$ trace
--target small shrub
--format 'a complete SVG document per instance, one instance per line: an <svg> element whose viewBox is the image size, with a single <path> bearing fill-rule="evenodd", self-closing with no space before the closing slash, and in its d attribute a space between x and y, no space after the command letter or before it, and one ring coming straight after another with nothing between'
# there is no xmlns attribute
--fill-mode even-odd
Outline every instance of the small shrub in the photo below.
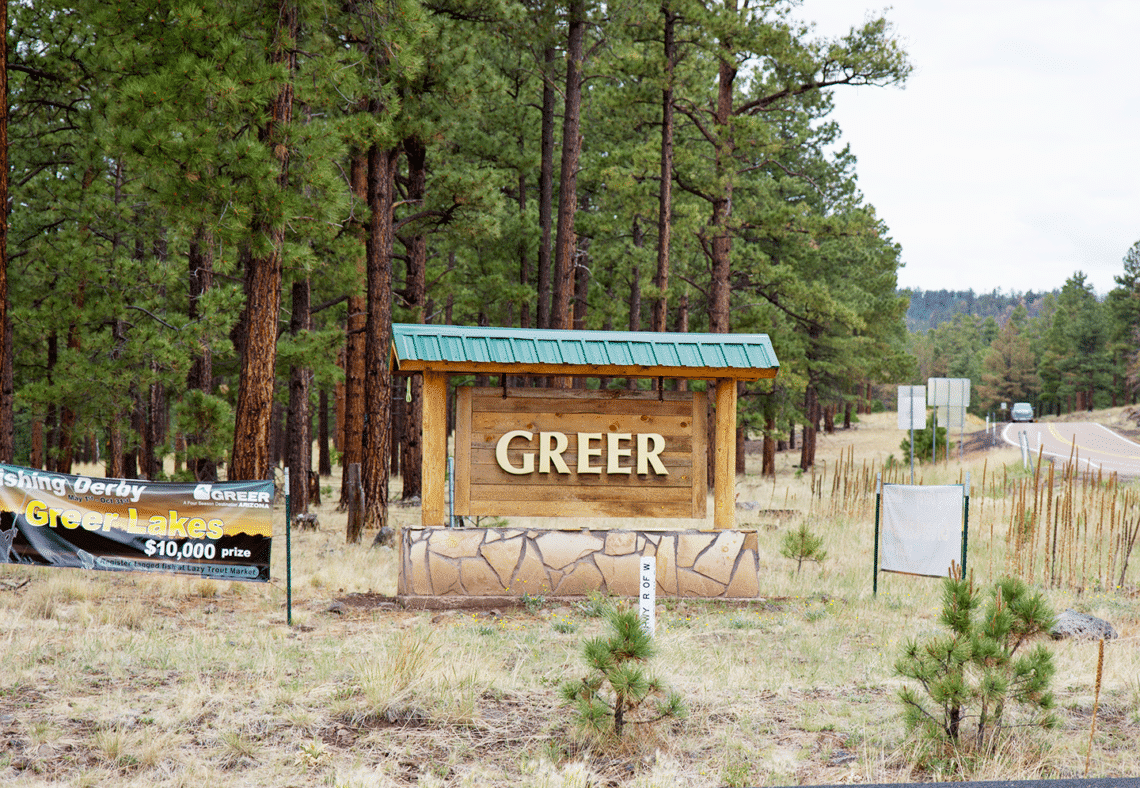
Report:
<svg viewBox="0 0 1140 788"><path fill-rule="evenodd" d="M937 451L937 455L945 460L947 450L946 435L947 431L945 427L937 427L937 449L932 446L933 437L931 428L914 431L914 459L919 462L933 460L932 452ZM909 463L911 448L911 442L908 434L899 445L903 455ZM948 447L952 451L957 444L951 440Z"/></svg>
<svg viewBox="0 0 1140 788"><path fill-rule="evenodd" d="M666 719L676 719L685 715L684 705L678 694L668 690L656 679L646 674L645 666L654 653L653 640L641 623L636 611L611 611L606 615L611 631L609 636L592 638L584 643L583 656L591 673L578 681L566 681L560 689L564 702L572 706L577 727L588 736L621 739L628 725L649 726Z"/></svg>
<svg viewBox="0 0 1140 788"><path fill-rule="evenodd" d="M584 616L588 618L600 618L606 615L607 611L611 610L613 606L609 597L605 594L596 590L592 590L588 592L586 599L575 603L575 608Z"/></svg>
<svg viewBox="0 0 1140 788"><path fill-rule="evenodd" d="M796 573L799 573L805 560L809 560L821 564L827 557L827 552L822 549L823 539L811 533L806 523L801 523L797 531L788 531L784 536L780 549L780 554L789 559L797 561Z"/></svg>
<svg viewBox="0 0 1140 788"><path fill-rule="evenodd" d="M1053 613L1039 593L1031 594L1021 580L1003 579L994 588L981 619L975 617L982 601L972 582L957 575L943 581L943 609L939 621L950 630L948 635L937 636L924 643L909 641L895 667L898 674L917 681L924 696L910 684L899 690L907 729L937 746L948 747L957 752L972 751L982 754L994 753L1000 739L1014 724L1053 727L1057 722L1051 712L1055 702L1048 687L1054 672L1051 652L1042 644L1019 654L1021 647L1034 637L1048 632L1054 621ZM1016 708L1023 708L1028 719L1011 722Z"/></svg>
<svg viewBox="0 0 1140 788"><path fill-rule="evenodd" d="M528 613L535 614L539 612L546 604L546 600L543 595L524 593L521 598L523 605Z"/></svg>

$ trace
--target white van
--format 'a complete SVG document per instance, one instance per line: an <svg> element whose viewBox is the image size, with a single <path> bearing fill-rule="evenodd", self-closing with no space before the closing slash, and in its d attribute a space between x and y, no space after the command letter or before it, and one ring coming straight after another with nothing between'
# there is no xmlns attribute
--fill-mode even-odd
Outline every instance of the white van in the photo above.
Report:
<svg viewBox="0 0 1140 788"><path fill-rule="evenodd" d="M1035 421L1033 408L1031 404L1026 402L1016 402L1011 409L1011 421L1016 422L1033 422Z"/></svg>

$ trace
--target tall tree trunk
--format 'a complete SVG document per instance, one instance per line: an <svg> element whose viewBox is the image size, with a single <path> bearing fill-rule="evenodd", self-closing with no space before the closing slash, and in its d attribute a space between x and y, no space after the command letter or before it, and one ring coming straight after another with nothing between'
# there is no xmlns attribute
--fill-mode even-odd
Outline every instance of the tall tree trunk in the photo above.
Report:
<svg viewBox="0 0 1140 788"><path fill-rule="evenodd" d="M9 309L7 270L8 254L7 250L9 186L8 125L8 81L7 77L8 57L7 35L8 29L8 0L0 0L0 29L4 34L0 36L0 463L13 463L15 458L14 433L14 387L12 325Z"/></svg>
<svg viewBox="0 0 1140 788"><path fill-rule="evenodd" d="M245 340L235 420L234 439L228 476L233 480L268 478L270 471L269 443L272 408L284 237L283 201L289 174L289 151L286 132L292 118L293 87L292 80L296 67L296 43L299 21L297 10L292 0L278 0L271 60L287 66L287 73L269 107L267 121L260 131L259 138L278 160L277 194L269 198L277 203L273 213L260 212L253 224L254 247L245 276Z"/></svg>
<svg viewBox="0 0 1140 788"><path fill-rule="evenodd" d="M323 476L329 476L332 472L330 446L329 399L327 390L323 389L319 392L318 437L318 475Z"/></svg>
<svg viewBox="0 0 1140 788"><path fill-rule="evenodd" d="M311 371L300 364L294 364L290 370L288 424L287 431L287 463L290 469L290 485L291 511L294 515L307 513L309 504L308 490L309 473L311 469L311 449L309 395ZM310 280L306 277L293 282L292 289L290 332L295 340L310 329Z"/></svg>
<svg viewBox="0 0 1140 788"><path fill-rule="evenodd" d="M805 416L801 446L801 455L800 468L804 470L814 465L816 434L817 434L820 406L814 386L809 384L805 392L805 402L804 406Z"/></svg>
<svg viewBox="0 0 1140 788"><path fill-rule="evenodd" d="M581 147L580 122L582 77L586 20L585 0L568 0L568 34L566 54L567 69L564 96L561 162L555 248L551 328L566 329L571 327L569 304L573 283L577 241L574 225L577 206L577 180Z"/></svg>
<svg viewBox="0 0 1140 788"><path fill-rule="evenodd" d="M709 324L711 333L728 333L730 329L730 271L731 237L730 221L732 212L733 182L732 175L735 146L732 126L734 84L737 68L734 62L735 52L731 38L720 41L722 54L718 69L717 102L714 117L715 139L715 166L722 190L713 201L712 213L708 227L702 231L701 244L711 266ZM737 0L725 0L725 7L730 12L736 12Z"/></svg>
<svg viewBox="0 0 1140 788"><path fill-rule="evenodd" d="M345 370L343 409L343 422L338 422L338 433L342 435L341 456L341 470L363 462L363 443L365 408L365 355L367 312L367 298L361 295L352 295L348 300L348 315L346 323ZM368 203L368 164L367 155L354 155L350 165L350 180L354 198L360 200L366 212ZM348 504L352 492L348 488L348 473L342 473L342 484L339 508L343 510ZM362 224L359 228L361 242L365 249L362 259L367 257L367 226ZM366 264L365 269L358 272L362 282L367 280Z"/></svg>
<svg viewBox="0 0 1140 788"><path fill-rule="evenodd" d="M199 302L213 285L213 236L203 224L198 227L189 247L188 263L189 271L189 298L188 317L192 321L200 317ZM187 378L187 388L208 395L212 393L212 351L208 345L202 344L197 355L193 358ZM197 481L217 481L217 458L199 456L199 452L191 448L190 453L195 455L188 464ZM197 423L191 425L187 440L188 448L201 445L206 432L214 426L205 422L204 413L197 413Z"/></svg>
<svg viewBox="0 0 1140 788"><path fill-rule="evenodd" d="M157 380L149 385L146 413L147 417L146 425L147 435L146 445L148 450L145 469L145 478L149 480L156 480L163 469L163 462L161 450L165 437L165 399L162 385ZM157 361L151 361L151 373L157 378L158 365Z"/></svg>
<svg viewBox="0 0 1140 788"><path fill-rule="evenodd" d="M407 402L401 397L398 402L403 411L403 429L401 439L401 459L402 499L407 500L422 495L422 435L423 389L422 375L413 375L410 381L411 402ZM405 301L411 312L411 322L418 324L425 323L427 250L426 235L418 229L407 241L407 276ZM405 151L408 164L408 176L407 197L409 201L422 201L426 195L426 147L422 139L415 137L405 140ZM520 265L525 269L525 243L519 248L523 261ZM527 313L526 305L520 304L523 314ZM524 188L520 176L520 189ZM520 213L525 206L525 202L520 208Z"/></svg>
<svg viewBox="0 0 1140 788"><path fill-rule="evenodd" d="M59 426L58 422L59 416L59 406L54 400L48 403L45 424L44 468L49 471L56 471L58 466ZM49 388L54 389L53 383L55 368L58 362L58 334L53 330L48 333L46 340L46 377Z"/></svg>
<svg viewBox="0 0 1140 788"><path fill-rule="evenodd" d="M775 459L777 447L776 440L774 436L776 429L776 419L774 415L769 415L765 421L764 437L763 442L761 476L768 477L775 477L776 473L775 464Z"/></svg>
<svg viewBox="0 0 1140 788"><path fill-rule="evenodd" d="M554 84L554 73L556 61L556 49L552 44L544 49L544 70L541 127L539 217L540 235L537 266L538 303L537 312L537 323L539 328L551 328L551 249L553 202L554 136L556 105L556 92Z"/></svg>
<svg viewBox="0 0 1140 788"><path fill-rule="evenodd" d="M107 428L107 454L105 468L105 475L110 478L124 478L123 455L123 436L118 424L113 424Z"/></svg>
<svg viewBox="0 0 1140 788"><path fill-rule="evenodd" d="M520 234L517 250L519 269L519 282L522 288L528 289L530 285L530 262L527 239L524 234ZM517 204L520 222L521 226L526 226L527 184L525 171L520 170L517 180ZM519 301L519 326L524 329L530 328L532 324L530 308L524 299ZM520 157L525 153L525 136L520 134L518 142Z"/></svg>
<svg viewBox="0 0 1140 788"><path fill-rule="evenodd" d="M671 10L667 0L661 4L664 17L664 53L665 85L662 92L661 166L660 175L657 256L657 267L654 285L658 292L653 306L652 332L666 332L667 314L667 290L669 282L670 268L672 213L672 182L674 119L673 98L673 76L676 54L674 35L676 16Z"/></svg>
<svg viewBox="0 0 1140 788"><path fill-rule="evenodd" d="M68 404L64 404L61 409L59 436L59 453L56 471L61 473L70 474L72 470L75 437L74 433L77 414ZM67 345L68 349L78 353L82 345L79 327L77 321L73 319L69 326ZM81 281L77 290L75 304L77 311L82 310L85 302L85 282Z"/></svg>
<svg viewBox="0 0 1140 788"><path fill-rule="evenodd" d="M391 290L392 270L393 210L396 166L399 152L395 149L384 149L374 144L368 152L368 202L370 211L368 241L366 258L368 303L365 358L365 383L366 419L362 476L365 510L365 527L377 529L386 526L388 499L388 456L390 448L390 371L388 365L391 342ZM348 533L348 541L360 541L361 533Z"/></svg>

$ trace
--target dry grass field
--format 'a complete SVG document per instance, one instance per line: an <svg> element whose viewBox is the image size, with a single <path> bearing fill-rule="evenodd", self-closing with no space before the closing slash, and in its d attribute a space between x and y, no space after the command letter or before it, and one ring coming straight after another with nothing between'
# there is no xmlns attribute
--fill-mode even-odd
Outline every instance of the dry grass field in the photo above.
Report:
<svg viewBox="0 0 1140 788"><path fill-rule="evenodd" d="M662 600L653 670L683 696L690 712L684 721L654 734L636 734L621 748L590 747L575 739L556 690L561 681L582 676L581 640L603 630L598 608L624 600L527 600L529 604L492 610L409 611L395 604L396 562L392 549L344 544L344 517L326 502L319 531L293 534L293 627L286 626L284 538L274 540L273 581L264 585L0 565L0 784L20 786L344 786L729 786L1070 777L1089 776L1140 776L1140 568L1129 568L1123 584L1106 583L1109 548L1084 550L1085 559L1045 592L1057 611L1073 607L1109 620L1121 636L1107 645L1090 758L1097 643L1052 641L1060 727L1017 731L1001 751L983 759L918 767L903 727L894 666L904 640L938 632L940 585L936 580L884 574L872 598L873 497L862 491L891 455L902 457L893 413L864 417L855 429L821 437L817 471L797 471L798 452L782 454L776 483L759 481L749 456L749 475L738 481L739 499L758 508L740 513L740 525L758 531L766 599L744 604ZM1027 478L1015 449L970 453L959 462L917 470L925 484L955 482L968 470L972 479L970 565L981 584L1019 566L1035 581L1043 575L1015 543L1008 523L1025 514L1010 491ZM824 539L827 558L800 571L778 552L783 534L803 522ZM1085 502L1135 492L1134 484L1107 487L1085 481ZM1110 538L1112 527L1089 529L1090 512L1070 549L1080 555L1081 539ZM417 508L393 506L395 525L417 522ZM1121 418L1116 411L1097 415L1108 423Z"/></svg>

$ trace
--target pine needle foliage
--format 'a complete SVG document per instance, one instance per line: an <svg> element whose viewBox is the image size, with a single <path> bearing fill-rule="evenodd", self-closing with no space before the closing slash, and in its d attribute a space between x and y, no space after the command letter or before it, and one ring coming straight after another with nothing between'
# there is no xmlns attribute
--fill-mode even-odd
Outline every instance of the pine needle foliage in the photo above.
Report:
<svg viewBox="0 0 1140 788"><path fill-rule="evenodd" d="M679 719L685 717L685 706L679 695L668 689L656 678L647 673L647 664L654 654L653 640L634 611L611 610L606 615L610 634L589 639L583 645L583 657L590 674L579 680L565 682L560 689L563 701L572 708L578 730L591 738L620 740L629 725L650 726L667 719Z"/></svg>
<svg viewBox="0 0 1140 788"><path fill-rule="evenodd" d="M827 552L822 549L823 538L810 532L806 523L801 523L797 530L787 532L784 536L780 548L780 553L783 557L797 561L796 573L799 573L805 560L809 560L821 564L827 557Z"/></svg>
<svg viewBox="0 0 1140 788"><path fill-rule="evenodd" d="M997 582L981 615L982 599L973 582L956 574L943 580L943 608L939 620L950 632L921 643L915 640L907 642L895 666L897 674L918 682L919 688L907 684L899 692L908 730L942 750L983 755L995 752L1000 739L1013 728L1028 726L1051 728L1058 724L1052 712L1055 703L1049 685L1055 671L1051 652L1042 644L1022 650L1031 639L1049 631L1055 615L1039 593L1031 593L1021 580L1007 578Z"/></svg>

